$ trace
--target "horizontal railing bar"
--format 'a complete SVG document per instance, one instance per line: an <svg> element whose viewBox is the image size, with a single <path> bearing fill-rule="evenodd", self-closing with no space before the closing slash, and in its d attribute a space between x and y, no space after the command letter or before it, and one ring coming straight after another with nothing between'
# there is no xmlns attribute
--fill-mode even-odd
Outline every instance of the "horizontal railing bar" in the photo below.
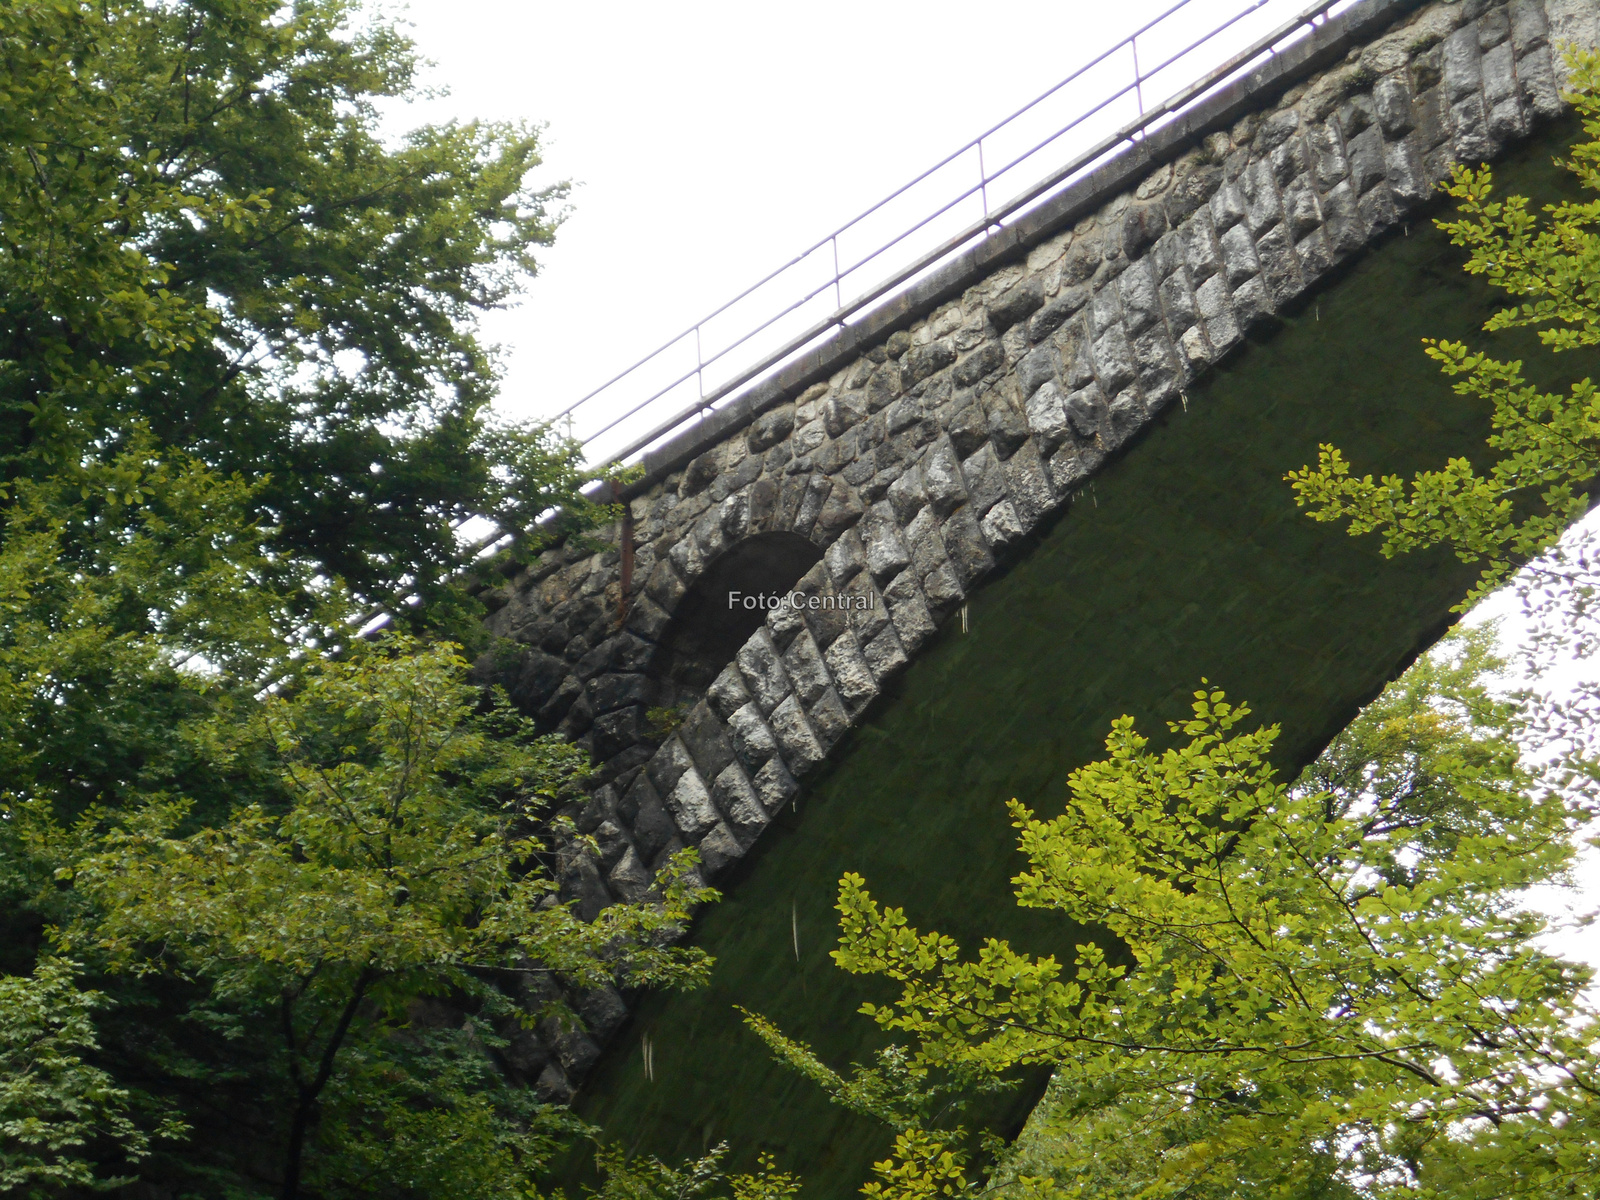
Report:
<svg viewBox="0 0 1600 1200"><path fill-rule="evenodd" d="M573 412L617 382L701 330L705 324L834 241L834 276L716 353L672 382L583 440L592 443L774 324L877 258L1113 103L1273 0L1257 0L1148 71L1139 71L1135 57L1135 80L992 173L981 169L982 142L1194 1L1181 0L1045 92L679 334L549 420L570 419ZM888 294L977 241L1075 175L1094 169L1113 151L1220 86L1264 54L1271 58L1280 43L1346 1L1319 0L1184 88L1098 142L983 217L839 307L834 312L701 397L699 402L638 437L593 469L620 463L698 417L703 419L736 392L867 312ZM977 146L980 153L980 181L844 271L837 267L837 237ZM498 527L462 551L462 569L514 534ZM380 622L397 608L396 603L372 610L355 624L359 630ZM398 599L398 606L416 601L412 596ZM599 483L585 486L586 495Z"/></svg>
<svg viewBox="0 0 1600 1200"><path fill-rule="evenodd" d="M621 462L673 429L715 406L717 401L763 374L832 328L847 323L848 317L960 248L991 226L999 223L1157 121L1178 111L1234 74L1339 0L1320 0L1254 42L1202 78L1106 137L992 212L898 270L833 313L762 358L703 397L698 404L685 409L608 457L607 462ZM635 413L680 384L681 379L634 408ZM1269 0L1258 0L1251 11ZM978 189L972 188L962 198L971 195ZM621 422L612 422L603 433Z"/></svg>
<svg viewBox="0 0 1600 1200"><path fill-rule="evenodd" d="M1111 57L1165 19L1195 0L1180 0L1174 5L1029 102L836 229L743 291L665 342L657 349L611 378L550 419L560 420L658 354L750 295L886 205L971 150L982 141ZM1202 42L1229 26L1223 25L1214 30ZM1251 10L1271 0L1258 0Z"/></svg>

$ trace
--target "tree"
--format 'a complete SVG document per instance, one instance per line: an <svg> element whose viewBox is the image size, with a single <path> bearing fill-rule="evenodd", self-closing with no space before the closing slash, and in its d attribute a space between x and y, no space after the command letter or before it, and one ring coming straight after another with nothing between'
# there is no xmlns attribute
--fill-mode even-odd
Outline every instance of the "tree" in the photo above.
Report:
<svg viewBox="0 0 1600 1200"><path fill-rule="evenodd" d="M0 1190L32 1197L65 1185L97 1189L117 1186L128 1179L97 1177L90 1162L78 1152L93 1142L112 1147L129 1162L136 1162L149 1152L149 1135L127 1115L129 1095L106 1072L84 1061L83 1054L98 1047L92 1014L105 998L74 986L75 964L59 959L45 959L27 976L0 976ZM182 1125L169 1119L159 1133L175 1138L184 1132Z"/></svg>
<svg viewBox="0 0 1600 1200"><path fill-rule="evenodd" d="M558 221L562 186L536 187L537 130L470 124L386 135L375 105L413 93L414 50L390 23L345 0L18 1L0 12L0 513L0 962L13 991L70 945L83 987L50 977L64 1046L96 1092L50 1100L21 1058L6 1058L2 1085L40 1105L37 1117L54 1157L24 1185L40 1192L130 1172L186 1195L529 1195L536 1166L582 1125L510 1078L503 1054L522 1023L575 1022L558 987L691 985L706 969L699 955L667 944L693 903L711 898L674 864L653 896L581 923L559 899L553 860L584 845L556 811L580 773L578 760L466 683L464 662L449 643L354 637L348 618L379 603L423 635L482 637L461 579L464 522L487 517L530 549L609 515L582 497L581 448L546 428L493 420L494 363L473 328L479 312L512 299Z"/></svg>
<svg viewBox="0 0 1600 1200"><path fill-rule="evenodd" d="M576 750L538 736L504 704L479 714L477 690L464 683L466 664L447 646L416 647L400 643L313 666L294 696L267 698L225 752L250 754L260 742L275 761L287 803L244 805L222 824L182 835L191 805L179 798L153 798L136 811L90 813L72 835L82 847L64 873L87 902L82 917L59 935L62 948L103 954L106 970L189 979L199 987L197 1004L265 1058L254 1077L258 1117L281 1147L280 1195L360 1195L387 1179L390 1193L420 1189L408 1151L476 1166L465 1174L436 1168L427 1195L491 1196L514 1180L522 1193L558 1135L574 1128L493 1079L492 1054L460 1043L422 1054L428 1035L411 1027L417 1001L437 996L481 1017L487 1038L508 1019L576 1021L556 991L541 1006L518 1012L499 985L525 977L560 977L571 987L693 986L708 970L703 952L662 943L710 893L690 883L687 852L663 875L657 904L612 906L587 924L557 900L548 839L539 833L544 807L581 767Z"/></svg>
<svg viewBox="0 0 1600 1200"><path fill-rule="evenodd" d="M227 476L256 484L250 502L275 554L312 562L367 606L413 592L442 606L462 556L456 529L476 516L533 539L538 516L563 505L576 526L599 515L582 495L578 448L545 428L493 420L494 360L473 332L477 313L510 301L554 232L564 185L529 186L540 160L535 129L475 124L419 128L393 146L381 130L376 101L412 93L416 52L389 22L365 18L353 0L174 0L160 3L21 0L0 12L0 75L7 168L0 192L0 482L74 471L87 459L115 458L137 430Z"/></svg>
<svg viewBox="0 0 1600 1200"><path fill-rule="evenodd" d="M895 1002L862 1010L912 1043L841 1075L757 1015L749 1022L779 1056L847 1104L894 1127L896 1147L864 1194L899 1198L978 1195L975 1156L989 1158L989 1180L1020 1196L1591 1197L1600 1171L1600 1013L1584 991L1594 973L1540 949L1546 921L1524 905L1527 887L1566 878L1577 833L1596 815L1595 691L1566 706L1493 699L1483 681L1496 667L1483 632L1456 640L1457 659L1426 658L1367 709L1291 787L1269 764L1276 728L1249 729L1248 710L1209 686L1195 693L1192 718L1170 727L1177 744L1157 751L1127 716L1113 723L1104 759L1073 772L1065 811L1048 819L1011 804L1028 869L1015 880L1019 904L1052 910L1111 935L1065 964L989 940L971 957L949 937L912 928L904 911L879 904L856 875L840 881L841 968L889 977L901 989ZM1289 473L1298 501L1316 520L1346 520L1352 535L1380 532L1387 555L1443 544L1486 570L1461 609L1513 577L1537 621L1535 651L1594 650L1594 539L1566 536L1600 480L1600 396L1587 378L1558 395L1528 385L1521 366L1448 341L1425 345L1461 395L1493 407L1490 467L1459 459L1410 479L1356 477L1336 447L1323 446L1318 466ZM1522 300L1485 327L1533 326L1553 352L1600 344L1600 201L1552 205L1541 222L1523 198L1493 199L1491 171L1458 169L1449 187L1459 213L1439 225L1471 253L1466 268ZM1031 1138L1008 1150L968 1138L945 1104L1033 1064L1053 1069L1051 1092ZM1570 59L1586 136L1567 162L1587 189L1600 190L1600 57Z"/></svg>
<svg viewBox="0 0 1600 1200"><path fill-rule="evenodd" d="M1114 723L1104 759L1072 773L1066 809L1049 819L1010 805L1028 867L1016 880L1018 901L1109 932L1112 945L1080 944L1072 964L1027 955L991 939L971 958L948 936L914 930L903 911L879 904L855 875L841 881L841 968L885 976L901 988L893 1005L863 1007L883 1027L914 1039L911 1086L893 1086L882 1066L830 1085L838 1098L881 1110L899 1130L895 1154L865 1194L898 1197L977 1194L960 1132L941 1128L905 1096L941 1077L959 1091L1034 1064L1052 1068L1055 1129L1046 1157L1057 1195L1440 1195L1496 1197L1580 1195L1600 1170L1600 1056L1593 1010L1580 995L1593 973L1538 948L1545 921L1518 902L1523 888L1561 877L1575 854L1572 835L1595 810L1564 773L1545 776L1519 759L1517 707L1490 698L1479 677L1491 663L1482 633L1454 660L1426 660L1384 694L1292 787L1280 782L1268 760L1277 729L1247 729L1248 709L1207 688L1195 694L1192 718L1173 727L1181 742L1157 753L1126 717ZM758 1020L755 1028L789 1061L806 1066L810 1053Z"/></svg>
<svg viewBox="0 0 1600 1200"><path fill-rule="evenodd" d="M1521 361L1502 361L1460 342L1425 342L1425 352L1453 379L1455 392L1492 410L1491 465L1482 470L1465 458L1450 459L1442 469L1418 472L1410 482L1394 475L1356 477L1343 453L1329 444L1321 447L1318 464L1288 473L1298 502L1315 521L1345 521L1352 536L1380 533L1386 557L1445 544L1464 562L1483 562L1483 573L1457 611L1464 611L1494 589L1513 579L1535 619L1534 647L1546 657L1564 648L1586 655L1596 647L1592 616L1599 590L1593 537L1561 538L1586 511L1600 475L1600 394L1589 377L1573 383L1566 393L1543 392L1526 381ZM1445 192L1456 200L1457 217L1436 223L1470 254L1464 268L1521 301L1491 316L1486 331L1531 326L1554 354L1600 345L1600 199L1548 205L1542 220L1519 195L1496 200L1491 169L1457 167ZM1588 191L1600 191L1600 57L1576 53L1569 58L1573 91L1566 97L1581 116L1586 139L1573 146L1564 163Z"/></svg>

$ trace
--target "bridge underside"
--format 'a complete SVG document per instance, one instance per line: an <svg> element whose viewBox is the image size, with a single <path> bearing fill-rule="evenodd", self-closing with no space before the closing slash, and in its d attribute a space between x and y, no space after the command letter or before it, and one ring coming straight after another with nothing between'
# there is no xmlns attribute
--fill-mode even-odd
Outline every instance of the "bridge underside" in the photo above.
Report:
<svg viewBox="0 0 1600 1200"><path fill-rule="evenodd" d="M1319 441L1340 444L1361 470L1409 472L1458 453L1481 458L1487 415L1456 399L1418 347L1423 336L1467 338L1537 362L1541 353L1529 339L1479 333L1496 297L1460 272L1461 257L1426 220L1414 220L1191 390L1186 408L1174 405L1056 521L1035 533L1004 572L970 596L968 633L952 618L743 862L718 882L728 897L700 918L693 939L718 959L711 987L698 993L645 999L580 1092L578 1110L627 1147L678 1159L727 1140L742 1165L764 1149L807 1178L807 1196L851 1196L889 1143L887 1131L828 1105L816 1087L776 1066L738 1020L735 1003L766 1014L839 1067L866 1057L880 1037L856 1006L884 993L833 968L835 885L843 871L862 872L880 900L905 907L913 923L973 941L996 934L1034 951L1068 951L1076 931L1013 905L1007 881L1020 864L1002 806L1012 796L1046 812L1061 804L1067 773L1096 756L1112 718L1130 712L1149 733L1183 712L1202 675L1283 727L1280 761L1290 773L1309 760L1355 712L1445 629L1474 572L1442 553L1385 561L1374 544L1298 516L1282 474L1314 459ZM1543 135L1500 168L1505 185L1548 198L1569 186L1549 158L1574 131L1567 124ZM998 1128L1017 1129L1037 1094L1025 1086L986 1115ZM654 1081L642 1074L640 1035L654 1042ZM1590 363L1561 361L1565 373L1585 374Z"/></svg>

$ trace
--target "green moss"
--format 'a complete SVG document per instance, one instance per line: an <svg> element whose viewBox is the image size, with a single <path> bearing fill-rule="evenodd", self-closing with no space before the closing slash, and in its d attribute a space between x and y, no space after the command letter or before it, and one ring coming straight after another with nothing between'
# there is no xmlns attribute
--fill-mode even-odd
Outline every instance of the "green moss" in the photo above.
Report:
<svg viewBox="0 0 1600 1200"><path fill-rule="evenodd" d="M1295 770L1442 631L1474 572L1445 554L1385 561L1374 544L1298 516L1282 473L1315 459L1318 442L1337 442L1361 470L1410 471L1454 454L1481 455L1486 415L1456 399L1418 347L1424 335L1476 339L1495 298L1459 270L1460 255L1423 221L1367 256L1272 336L1250 346L1171 411L1005 573L971 597L969 635L953 620L732 879L723 880L728 897L700 920L694 938L718 959L711 987L697 994L648 998L581 1093L578 1110L626 1146L683 1157L726 1138L742 1164L764 1149L807 1177L806 1197L849 1197L888 1144L884 1130L829 1106L812 1086L772 1064L732 1010L735 1003L763 1012L837 1064L865 1057L878 1036L855 1008L882 991L832 967L834 885L844 870L861 871L880 900L906 907L912 921L967 940L994 933L1035 951L1068 950L1077 931L1014 906L1007 881L1020 865L1002 806L1012 796L1047 812L1061 802L1067 773L1097 755L1111 719L1132 712L1145 730L1186 712L1186 697L1203 676L1253 704L1262 721L1283 723L1282 765ZM1502 169L1508 184L1548 196L1562 177L1550 165L1554 133ZM1037 1092L1023 1089L985 1114L998 1128L1018 1128ZM655 1082L644 1079L638 1046L644 1032L654 1041ZM1501 350L1539 358L1531 339L1500 338Z"/></svg>

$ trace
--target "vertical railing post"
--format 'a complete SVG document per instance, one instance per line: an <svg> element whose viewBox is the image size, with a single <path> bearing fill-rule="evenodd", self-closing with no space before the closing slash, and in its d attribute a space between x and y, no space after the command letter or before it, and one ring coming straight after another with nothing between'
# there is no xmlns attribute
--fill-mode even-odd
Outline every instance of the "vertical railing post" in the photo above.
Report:
<svg viewBox="0 0 1600 1200"><path fill-rule="evenodd" d="M1135 88L1140 116L1144 115L1145 108L1142 93L1142 74L1139 66L1137 46L1137 34L1129 39L1132 52Z"/></svg>
<svg viewBox="0 0 1600 1200"><path fill-rule="evenodd" d="M830 237L833 260L833 281L836 303L836 312L842 312L843 307L842 299L840 265L837 241L837 232ZM842 316L838 324L843 325Z"/></svg>
<svg viewBox="0 0 1600 1200"><path fill-rule="evenodd" d="M697 365L696 375L700 402L701 400L703 410L705 393L703 379L704 360L701 339L701 327L698 323L694 329L695 334Z"/></svg>
<svg viewBox="0 0 1600 1200"><path fill-rule="evenodd" d="M980 137L977 142L977 153L980 176L980 191L985 221L985 237L989 236L990 228L986 222L989 215L989 207L987 197L987 175L984 157L983 139Z"/></svg>

